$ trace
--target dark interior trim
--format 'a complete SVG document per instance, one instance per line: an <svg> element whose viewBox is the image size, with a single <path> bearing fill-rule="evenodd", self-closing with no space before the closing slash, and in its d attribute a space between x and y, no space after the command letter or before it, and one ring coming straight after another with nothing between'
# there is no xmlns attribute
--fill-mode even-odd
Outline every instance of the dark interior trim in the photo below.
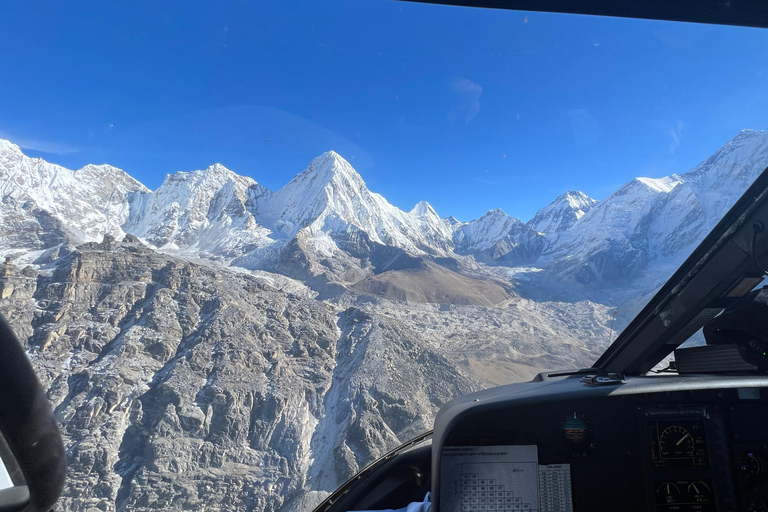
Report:
<svg viewBox="0 0 768 512"><path fill-rule="evenodd" d="M0 402L0 429L22 472L29 491L29 503L24 510L30 512L44 512L50 510L62 492L66 475L66 455L57 423L47 397L21 344L6 321L0 316Z"/></svg>
<svg viewBox="0 0 768 512"><path fill-rule="evenodd" d="M768 2L763 0L587 0L405 0L415 2L459 6L528 11L552 12L647 19L767 28L768 24Z"/></svg>

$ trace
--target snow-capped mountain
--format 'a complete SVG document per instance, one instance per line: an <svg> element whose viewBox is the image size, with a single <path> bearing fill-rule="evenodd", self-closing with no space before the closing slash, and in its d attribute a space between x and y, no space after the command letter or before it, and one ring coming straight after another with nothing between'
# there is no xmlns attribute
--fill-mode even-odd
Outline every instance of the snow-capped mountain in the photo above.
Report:
<svg viewBox="0 0 768 512"><path fill-rule="evenodd" d="M426 241L429 246L450 249L454 230L450 223L440 217L433 207L426 201L421 201L409 212L410 216L414 219Z"/></svg>
<svg viewBox="0 0 768 512"><path fill-rule="evenodd" d="M77 172L24 156L17 146L0 140L0 257L0 302L0 312L13 323L41 377L68 443L69 476L62 507L70 511L203 508L289 512L312 509L317 500L376 458L428 427L440 406L457 395L510 381L528 379L541 369L587 367L597 358L612 335L615 309L638 308L768 164L768 133L744 131L688 173L661 178L636 178L599 203L578 192L568 192L543 208L527 224L496 209L469 223L441 216L425 201L406 213L371 191L350 164L332 151L317 158L291 182L275 193L221 166L169 175L154 193L123 172L108 166L87 166Z"/></svg>
<svg viewBox="0 0 768 512"><path fill-rule="evenodd" d="M541 233L556 233L568 229L587 212L593 208L598 202L580 191L569 191L554 200L553 202L539 210L536 214L527 224L533 229Z"/></svg>
<svg viewBox="0 0 768 512"><path fill-rule="evenodd" d="M39 225L45 215L60 220L61 227L72 240L78 242L100 239L105 233L121 238L124 234L122 227L130 216L129 197L135 193L148 193L148 189L123 171L108 165L88 165L77 171L73 171L37 158L30 158L23 154L18 146L0 139L0 196L2 203L0 224L7 224L9 218L19 219L22 212L27 212L28 219L33 219L25 228L45 232L46 228Z"/></svg>
<svg viewBox="0 0 768 512"><path fill-rule="evenodd" d="M467 223L454 224L453 240L456 251L461 254L472 254L486 262L503 261L514 263L532 262L540 253L543 246L542 236L519 219L509 216L500 209L490 211L480 218Z"/></svg>
<svg viewBox="0 0 768 512"><path fill-rule="evenodd" d="M250 178L240 176L218 164L204 170L171 174L154 193L122 171L109 166L87 166L77 172L23 155L18 147L6 141L0 142L1 214L4 221L2 252L49 248L63 242L99 241L105 233L117 237L131 233L157 249L254 269L273 269L283 250L293 250L291 258L305 258L294 251L306 253L306 259L329 262L319 271L345 275L344 284L366 275L349 271L369 256L370 244L399 249L412 256L438 258L447 256L466 257L491 265L535 265L560 280L592 284L637 277L654 261L683 258L768 164L768 133L745 130L688 173L655 179L636 178L599 203L580 192L568 191L540 210L527 224L496 209L471 222L441 218L428 202L422 201L407 213L368 189L363 179L347 161L333 151L322 154L285 186L273 193ZM300 244L289 243L301 234Z"/></svg>
<svg viewBox="0 0 768 512"><path fill-rule="evenodd" d="M589 283L637 276L651 262L672 259L679 263L704 237L758 176L768 165L768 133L750 130L744 130L720 149L714 155L685 174L655 179L637 177L593 207L568 229L548 238L548 245L542 256L542 263L547 264L561 277L572 275L578 282Z"/></svg>
<svg viewBox="0 0 768 512"><path fill-rule="evenodd" d="M369 190L362 178L349 163L333 150L313 159L308 168L262 203L260 220L266 225L274 226L275 232L286 238L292 238L302 229L311 237L344 233L356 229L365 232L373 242L400 248L419 255L431 247L435 240L442 240L441 233L448 233L434 211L430 213L431 207L422 210L418 207L409 214L388 203L384 197Z"/></svg>
<svg viewBox="0 0 768 512"><path fill-rule="evenodd" d="M269 238L271 231L258 223L254 215L258 211L256 204L270 195L270 191L252 179L238 175L218 163L203 170L167 175L162 185L154 192L133 195L129 200L130 215L123 228L126 232L136 235L155 247L166 249L193 251L205 257L231 259L258 248L264 249L273 243Z"/></svg>

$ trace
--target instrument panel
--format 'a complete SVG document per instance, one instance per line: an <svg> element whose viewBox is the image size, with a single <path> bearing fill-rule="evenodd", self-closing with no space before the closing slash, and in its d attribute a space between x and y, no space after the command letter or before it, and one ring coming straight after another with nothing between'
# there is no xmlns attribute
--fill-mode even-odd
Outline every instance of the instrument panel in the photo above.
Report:
<svg viewBox="0 0 768 512"><path fill-rule="evenodd" d="M719 406L679 406L675 407L650 407L642 409L641 422L645 426L648 437L640 443L651 455L644 461L646 468L646 489L648 501L652 503L657 511L701 511L734 510L735 503L732 486L723 484L731 479L723 418Z"/></svg>
<svg viewBox="0 0 768 512"><path fill-rule="evenodd" d="M703 420L669 420L650 422L649 431L651 442L651 461L653 469L682 469L705 468L709 466L709 461Z"/></svg>
<svg viewBox="0 0 768 512"><path fill-rule="evenodd" d="M535 512L597 510L688 512L768 511L768 394L759 389L727 389L653 393L596 397L507 408L492 408L454 423L442 446L439 508L440 512L500 512L510 510L529 510ZM474 490L472 476L487 484L483 491ZM513 508L518 503L527 508Z"/></svg>

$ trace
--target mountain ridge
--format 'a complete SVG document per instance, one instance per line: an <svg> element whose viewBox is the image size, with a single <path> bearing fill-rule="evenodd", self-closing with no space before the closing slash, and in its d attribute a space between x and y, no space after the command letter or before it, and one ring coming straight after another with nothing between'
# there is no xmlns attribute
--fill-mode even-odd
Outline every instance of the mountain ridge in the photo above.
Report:
<svg viewBox="0 0 768 512"><path fill-rule="evenodd" d="M546 269L550 275L584 286L599 286L617 279L631 279L656 259L674 256L688 247L706 231L768 163L768 133L745 129L689 172L660 178L635 178L599 202L578 191L567 191L539 210L527 223L495 208L468 223L441 217L427 201L420 201L408 213L392 205L383 196L369 190L361 175L339 154L330 150L317 157L281 189L271 191L250 177L241 176L217 163L203 170L168 174L158 190L151 191L122 170L109 166L86 166L76 172L23 154L19 147L7 141L0 142L0 177L6 177L2 196L28 201L66 225L61 229L77 242L98 241L105 233L118 238L131 233L158 250L254 269L272 269L291 240L302 232L309 242L302 246L307 258L317 260L316 270L343 284L349 281L349 268L361 265L355 258L367 256L356 232L364 233L370 243L397 248L415 256L431 258L469 258L481 264L507 266L534 265ZM4 207L13 218L25 217L20 204ZM328 257L349 263L328 265ZM14 247L19 253L32 247ZM28 218L25 222L33 226L37 221ZM102 179L77 179L91 175Z"/></svg>

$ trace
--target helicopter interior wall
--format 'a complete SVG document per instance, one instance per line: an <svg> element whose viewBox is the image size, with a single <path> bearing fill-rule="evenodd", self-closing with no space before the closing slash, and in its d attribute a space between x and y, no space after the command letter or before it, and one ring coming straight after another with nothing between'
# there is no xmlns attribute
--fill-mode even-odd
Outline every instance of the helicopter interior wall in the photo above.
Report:
<svg viewBox="0 0 768 512"><path fill-rule="evenodd" d="M431 444L427 444L401 454L379 465L368 475L355 484L349 486L349 490L334 502L332 510L344 511L357 510L395 510L405 508L408 504L422 502L429 491L431 486Z"/></svg>
<svg viewBox="0 0 768 512"><path fill-rule="evenodd" d="M5 318L0 317L0 351L3 355L0 365L0 408L0 430L14 458L6 457L5 464L12 464L10 473L16 487L0 490L0 510L13 510L19 495L23 503L29 501L26 511L50 510L63 489L66 472L66 455L56 421L47 398L21 345ZM15 470L17 465L21 471Z"/></svg>
<svg viewBox="0 0 768 512"><path fill-rule="evenodd" d="M476 393L449 405L442 422L439 417L433 443L437 474L433 484L436 509L445 512L499 511L498 502L491 508L459 489L465 483L451 475L460 474L463 479L472 477L467 465L457 470L455 451L485 446L484 453L500 453L512 446L530 447L538 458L532 470L539 470L539 480L533 479L542 504L554 494L558 505L539 509L535 499L529 510L721 511L732 510L759 510L768 507L768 398L765 379L731 377L719 379L721 387L712 387L719 380L712 378L659 377L640 379L639 386L659 386L656 392L632 393L635 379L617 387L589 389L575 379L542 384L563 389L558 392L552 389L516 402L514 398L484 405ZM509 479L511 465L496 465L496 469L485 467L480 473L480 485L497 486ZM553 484L541 480L543 472L554 466L564 475ZM573 395L567 399L551 400L551 396L576 390L580 385L585 391L581 398ZM519 497L513 485L503 491ZM604 390L604 397L590 393ZM478 500L488 497L477 495Z"/></svg>

